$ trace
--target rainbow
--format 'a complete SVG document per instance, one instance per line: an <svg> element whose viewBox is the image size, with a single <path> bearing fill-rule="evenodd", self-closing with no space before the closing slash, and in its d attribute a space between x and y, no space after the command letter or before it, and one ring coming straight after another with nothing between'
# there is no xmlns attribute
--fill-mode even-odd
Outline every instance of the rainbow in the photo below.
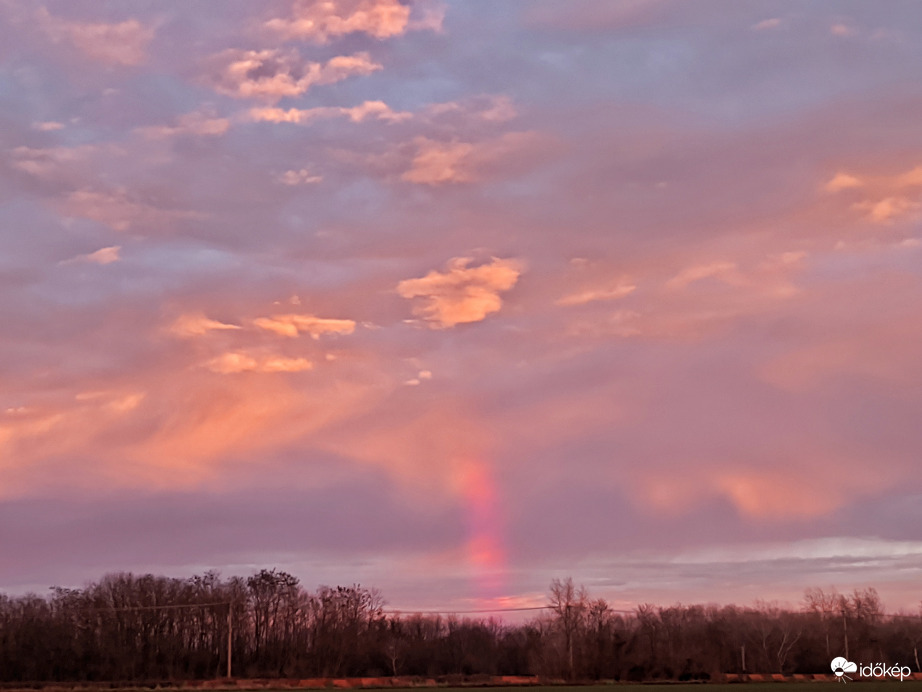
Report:
<svg viewBox="0 0 922 692"><path fill-rule="evenodd" d="M491 467L484 461L477 459L469 459L462 462L460 470L460 487L466 511L468 538L466 547L478 601L478 608L491 607L500 602L505 592L507 565L503 536L503 526L496 484Z"/></svg>

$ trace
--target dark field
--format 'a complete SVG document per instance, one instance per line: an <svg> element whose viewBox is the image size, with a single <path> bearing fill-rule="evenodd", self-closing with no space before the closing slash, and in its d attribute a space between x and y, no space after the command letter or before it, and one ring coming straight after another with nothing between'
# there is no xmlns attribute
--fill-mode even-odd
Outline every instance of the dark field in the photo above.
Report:
<svg viewBox="0 0 922 692"><path fill-rule="evenodd" d="M814 692L828 685L839 685L834 681L814 681L810 682L752 682L730 683L619 683L588 685L524 685L444 687L440 686L418 686L385 688L391 690L431 690L439 692L522 692L782 692ZM917 680L895 681L858 681L844 683L850 686L857 685L859 692L909 692L913 690L922 690L922 681ZM90 685L74 687L63 687L52 684L42 688L47 692L92 692L96 690L110 692L151 692L149 687L95 688ZM300 688L231 687L227 688L214 687L212 692L225 692L230 689L239 692L292 692ZM6 692L16 692L21 689L33 689L5 686ZM201 688L180 688L172 688L176 692ZM344 688L351 692L363 688ZM384 688L364 688L370 691ZM333 690L341 688L321 688ZM844 687L841 692L849 692Z"/></svg>
<svg viewBox="0 0 922 692"><path fill-rule="evenodd" d="M619 683L604 685L566 686L527 686L465 687L407 688L410 689L432 689L441 692L510 692L515 689L524 692L602 692L609 690L620 692L814 692L826 685L840 685L836 682L813 681L815 682L755 682L733 683L652 683L648 684L628 683ZM853 681L844 684L857 685L861 692L894 692L914 690L922 690L922 681L914 680L901 681ZM257 692L292 692L291 688L278 690L260 690ZM842 692L847 692L846 688L842 686Z"/></svg>
<svg viewBox="0 0 922 692"><path fill-rule="evenodd" d="M514 689L530 692L603 692L607 690L615 690L619 692L815 692L824 686L841 684L834 682L813 681L815 682L768 682L724 683L662 683L656 684L618 683L607 685L569 686L527 686L518 688L502 687L442 687L434 688L441 692L509 692ZM922 690L922 681L854 681L845 684L858 686L862 692L893 692L913 690ZM842 692L847 692L843 685Z"/></svg>
<svg viewBox="0 0 922 692"><path fill-rule="evenodd" d="M617 692L783 692L816 692L819 686L840 684L835 682L813 681L815 682L767 682L723 683L652 683L648 684L628 683L618 683L607 685L569 686L528 686L517 689L538 692L604 692L604 690L617 690ZM922 690L922 681L907 681L902 682L898 681L853 681L845 684L860 686L861 692L896 692L901 689L906 692L906 686L913 690ZM479 692L510 692L510 687L493 687L473 688ZM439 688L439 692L471 692L472 687L450 688ZM847 692L843 686L843 692Z"/></svg>

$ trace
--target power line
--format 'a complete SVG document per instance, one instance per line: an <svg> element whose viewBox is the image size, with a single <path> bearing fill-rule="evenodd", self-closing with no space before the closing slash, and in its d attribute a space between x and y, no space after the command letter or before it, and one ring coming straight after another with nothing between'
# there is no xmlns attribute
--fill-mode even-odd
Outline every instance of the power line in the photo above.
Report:
<svg viewBox="0 0 922 692"><path fill-rule="evenodd" d="M135 611L198 608L213 606L231 605L235 602L227 601L222 602L209 602L182 604L174 604L120 607L80 607L74 608L64 607L69 612L75 611L84 612L122 612Z"/></svg>
<svg viewBox="0 0 922 692"><path fill-rule="evenodd" d="M161 610L173 610L195 608L204 608L216 606L229 606L237 604L241 601L218 601L214 602L202 602L182 604L172 604L116 607L96 606L71 608L66 606L63 608L68 612L97 612L101 613ZM480 614L550 610L554 610L555 606L547 605L543 606L472 609L459 610L455 609L439 610L413 610L391 609L380 611L385 615L447 615ZM921 615L908 613L881 613L877 616L883 619L921 619ZM635 614L636 610L608 609L607 612L622 614ZM789 611L795 613L812 614L804 611Z"/></svg>
<svg viewBox="0 0 922 692"><path fill-rule="evenodd" d="M555 606L546 605L546 606L523 607L511 608L477 609L469 610L387 610L382 612L389 615L415 615L428 614L439 615L491 613L512 612L546 610L554 610ZM628 614L633 614L635 610L627 610L609 609L605 612Z"/></svg>
<svg viewBox="0 0 922 692"><path fill-rule="evenodd" d="M549 609L553 606L536 606L534 607L502 608L486 609L460 610L387 610L382 612L388 615L411 615L434 614L446 614L444 615L459 614L494 613L505 612L531 611Z"/></svg>
<svg viewBox="0 0 922 692"><path fill-rule="evenodd" d="M98 612L102 613L184 609L234 605L236 601L218 601L181 604L148 605L144 606L109 607L104 606L88 607L66 608L68 612ZM441 610L411 610L391 609L380 611L385 615L446 615L479 614L552 610L555 606L544 606L470 609L459 610L455 609ZM635 612L630 610L612 610L608 612L629 614Z"/></svg>

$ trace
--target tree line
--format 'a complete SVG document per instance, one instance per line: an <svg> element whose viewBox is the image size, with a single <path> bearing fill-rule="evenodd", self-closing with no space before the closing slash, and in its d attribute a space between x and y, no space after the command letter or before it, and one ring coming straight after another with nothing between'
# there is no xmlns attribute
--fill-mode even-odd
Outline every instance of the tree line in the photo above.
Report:
<svg viewBox="0 0 922 692"><path fill-rule="evenodd" d="M918 672L922 624L921 614L886 615L873 587L842 595L835 590L807 589L800 609L792 610L761 602L752 607L704 605L638 606L629 612L617 611L568 579L551 582L546 610L523 624L509 624L497 619L385 612L381 593L358 585L305 589L296 577L279 570L262 570L249 577L222 578L213 572L185 579L123 573L108 575L82 589L53 588L49 596L0 596L0 682L117 681L135 682L216 678L225 675L229 655L235 677L333 677L531 675L570 680L707 680L723 673L828 673L830 659L842 655L852 660L908 665Z"/></svg>

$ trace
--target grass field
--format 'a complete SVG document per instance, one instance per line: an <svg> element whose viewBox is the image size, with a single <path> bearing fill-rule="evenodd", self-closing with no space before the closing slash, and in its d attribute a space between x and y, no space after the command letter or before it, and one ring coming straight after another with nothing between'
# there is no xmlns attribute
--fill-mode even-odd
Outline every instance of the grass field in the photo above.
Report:
<svg viewBox="0 0 922 692"><path fill-rule="evenodd" d="M601 692L607 689L612 689L618 692L816 692L819 686L838 685L834 682L748 682L727 684L723 683L676 683L622 684L582 686L529 686L518 688L503 687L453 688L435 688L440 692L507 692L517 688L523 692ZM845 684L859 686L861 692L907 692L907 686L913 690L922 690L922 681L907 680L902 682L898 681L853 681ZM842 692L848 692L843 685Z"/></svg>
<svg viewBox="0 0 922 692"><path fill-rule="evenodd" d="M512 692L516 690L520 692L603 692L608 689L614 692L817 692L819 687L827 685L837 685L836 682L812 681L814 682L753 682L731 683L620 683L596 685L570 686L534 686L466 687L404 688L418 691L429 690L436 692ZM845 684L858 686L858 692L909 692L909 690L922 690L922 681L908 680L902 682L898 681L853 681ZM274 690L259 689L252 692L292 692L291 688ZM842 687L842 692L848 692L847 688ZM247 692L243 687L238 692ZM396 691L402 688L388 688Z"/></svg>
<svg viewBox="0 0 922 692"><path fill-rule="evenodd" d="M432 689L438 692L511 692L515 690L522 692L602 692L606 690L615 690L619 692L817 692L818 687L838 684L834 682L813 681L815 682L754 682L732 683L651 683L647 684L621 683L606 685L577 686L463 687L411 688L418 690ZM907 687L911 690L922 690L922 681L907 680L902 682L898 681L854 681L845 684L858 686L861 692L908 692ZM288 690L260 690L257 692L293 692ZM842 692L849 692L843 685Z"/></svg>

